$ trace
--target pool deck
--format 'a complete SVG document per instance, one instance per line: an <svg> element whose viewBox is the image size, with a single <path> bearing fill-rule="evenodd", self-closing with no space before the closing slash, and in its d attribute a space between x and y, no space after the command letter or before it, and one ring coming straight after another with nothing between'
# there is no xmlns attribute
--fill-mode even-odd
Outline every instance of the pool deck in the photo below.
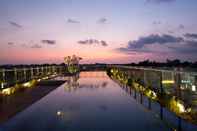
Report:
<svg viewBox="0 0 197 131"><path fill-rule="evenodd" d="M40 99L46 95L50 92L58 87L62 84L66 82L64 81L44 81L39 83L34 87L22 89L13 94L6 96L2 96L0 102L0 124L5 122L10 118L16 115L17 113L22 111Z"/></svg>

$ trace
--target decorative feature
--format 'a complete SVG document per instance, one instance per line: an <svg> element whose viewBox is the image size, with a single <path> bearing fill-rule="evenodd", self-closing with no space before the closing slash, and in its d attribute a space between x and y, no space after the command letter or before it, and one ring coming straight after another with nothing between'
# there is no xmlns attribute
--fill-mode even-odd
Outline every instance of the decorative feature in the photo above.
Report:
<svg viewBox="0 0 197 131"><path fill-rule="evenodd" d="M79 57L78 57L75 55L71 56L68 56L64 58L64 61L67 66L68 72L72 74L78 72L79 70L79 61L83 58Z"/></svg>

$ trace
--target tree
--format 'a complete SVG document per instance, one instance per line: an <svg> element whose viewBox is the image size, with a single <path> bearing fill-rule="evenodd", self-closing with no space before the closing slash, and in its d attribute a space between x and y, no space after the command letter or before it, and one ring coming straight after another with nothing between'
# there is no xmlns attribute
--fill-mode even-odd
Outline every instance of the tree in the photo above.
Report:
<svg viewBox="0 0 197 131"><path fill-rule="evenodd" d="M78 57L75 55L71 56L68 56L64 58L65 63L67 66L69 73L73 74L74 73L78 72L79 70L79 61L83 58L79 57Z"/></svg>

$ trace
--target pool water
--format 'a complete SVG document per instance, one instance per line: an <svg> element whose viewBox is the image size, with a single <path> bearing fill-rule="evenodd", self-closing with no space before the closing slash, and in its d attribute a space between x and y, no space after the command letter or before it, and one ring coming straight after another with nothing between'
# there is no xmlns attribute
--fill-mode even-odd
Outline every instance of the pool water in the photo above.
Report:
<svg viewBox="0 0 197 131"><path fill-rule="evenodd" d="M149 111L145 108L138 102L126 92L115 82L108 77L105 72L82 72L77 76L60 78L68 81L60 86L38 101L23 111L19 113L4 124L0 126L2 131L51 131L49 130L58 131L170 131L170 128L151 111Z"/></svg>

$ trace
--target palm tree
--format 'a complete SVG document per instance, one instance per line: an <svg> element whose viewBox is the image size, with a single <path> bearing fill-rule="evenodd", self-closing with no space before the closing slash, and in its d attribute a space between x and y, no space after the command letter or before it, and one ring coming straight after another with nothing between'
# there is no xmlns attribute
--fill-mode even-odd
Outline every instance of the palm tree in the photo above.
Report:
<svg viewBox="0 0 197 131"><path fill-rule="evenodd" d="M79 70L79 62L82 58L75 55L71 56L68 56L64 58L64 61L67 66L69 73L73 74L74 73L78 72Z"/></svg>

